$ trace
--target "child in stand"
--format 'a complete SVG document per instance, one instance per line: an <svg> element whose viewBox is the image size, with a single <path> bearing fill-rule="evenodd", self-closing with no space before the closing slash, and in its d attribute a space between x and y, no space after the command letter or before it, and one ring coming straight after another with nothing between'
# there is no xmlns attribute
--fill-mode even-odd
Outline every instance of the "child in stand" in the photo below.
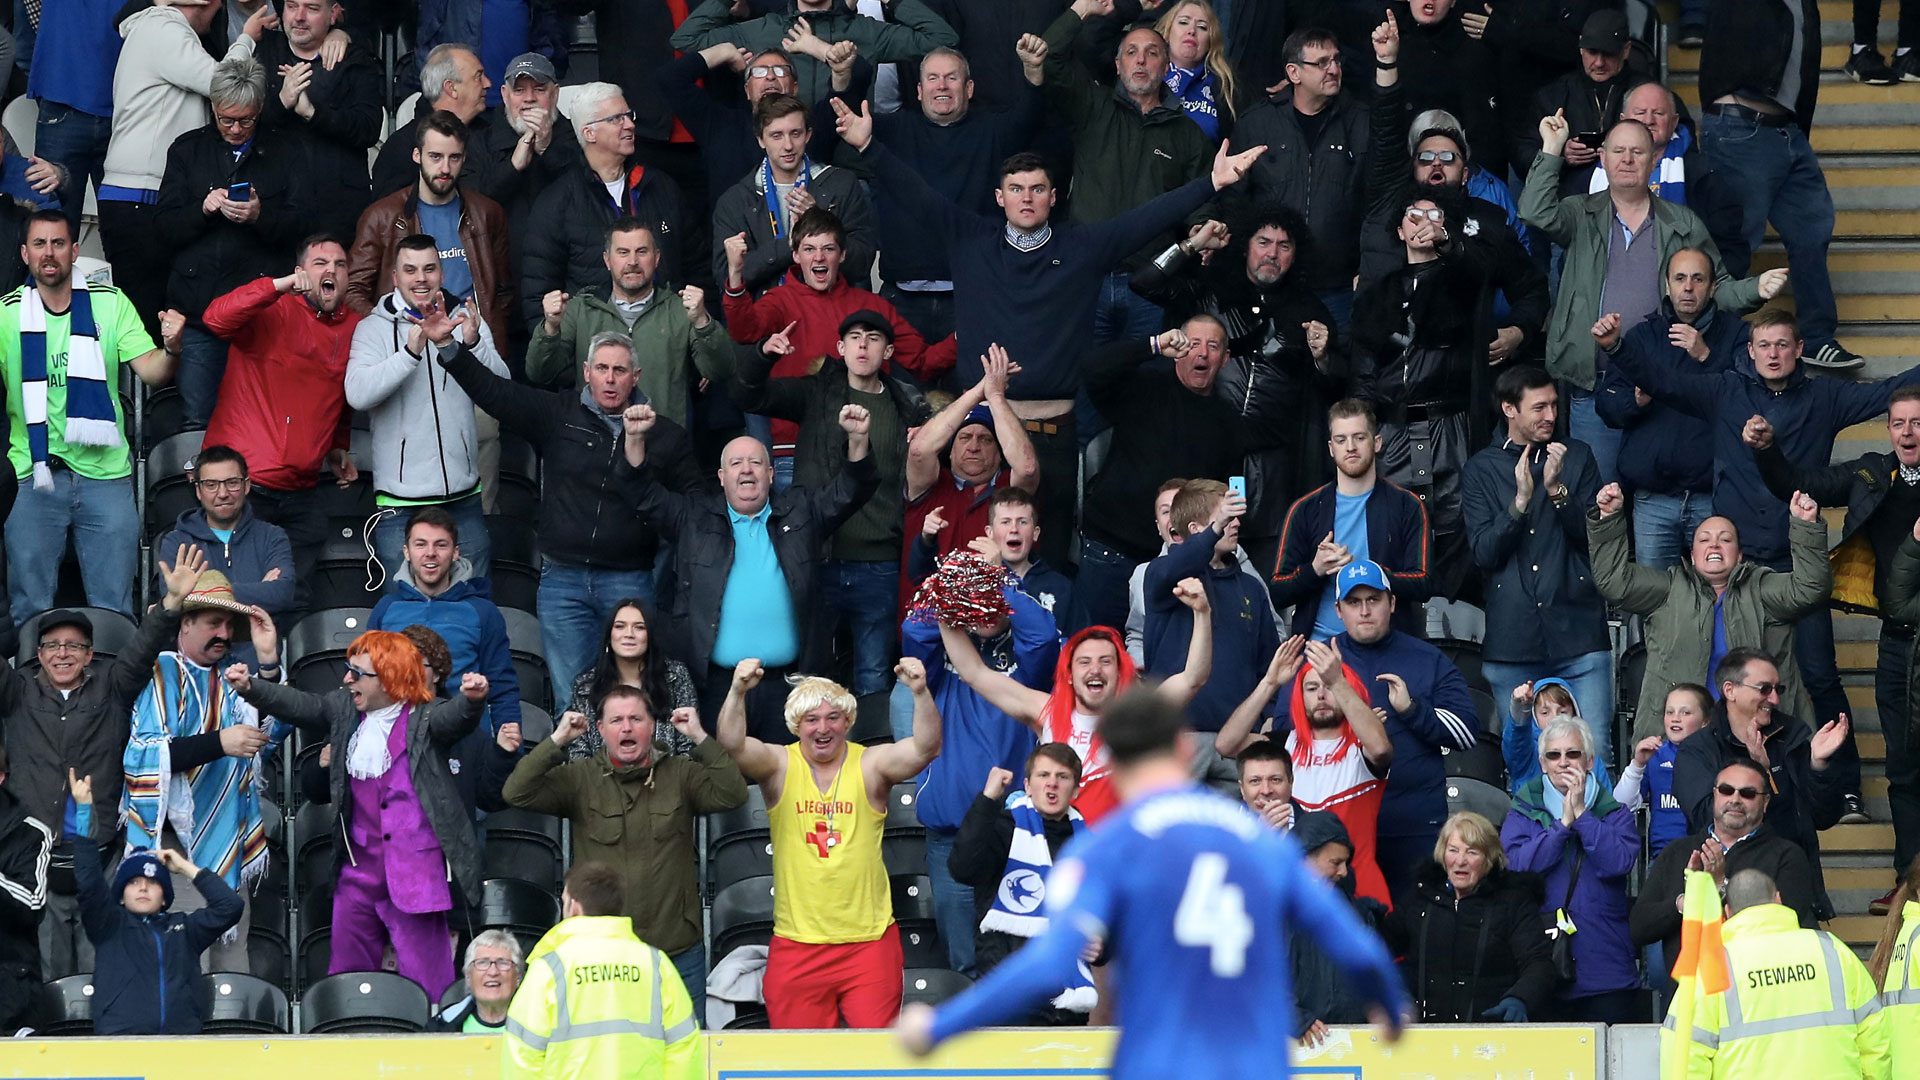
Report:
<svg viewBox="0 0 1920 1080"><path fill-rule="evenodd" d="M171 849L136 849L121 860L109 890L91 829L92 800L91 777L79 778L69 768L70 802L66 823L84 928L95 949L92 1006L95 1035L200 1034L202 1027L200 954L240 921L244 901L217 872L197 867L184 855ZM203 909L185 914L169 913L174 897L173 873L188 877L207 903Z"/></svg>
<svg viewBox="0 0 1920 1080"><path fill-rule="evenodd" d="M1637 744L1633 762L1624 770L1620 781L1615 787L1615 798L1630 810L1650 806L1648 833L1649 858L1654 857L1670 842L1689 834L1685 815L1672 793L1673 765L1679 742L1709 723L1713 703L1706 687L1684 682L1672 688L1665 699L1662 736L1648 736Z"/></svg>
<svg viewBox="0 0 1920 1080"><path fill-rule="evenodd" d="M1522 684L1513 690L1510 712L1512 719L1503 732L1502 751L1508 774L1507 784L1510 796L1541 771L1537 754L1538 737L1548 722L1562 716L1584 719L1568 682L1558 678L1547 678ZM1604 721L1596 723L1589 720L1598 741L1602 743L1602 760L1591 763L1591 773L1604 786L1613 787L1604 758L1607 754L1604 744L1608 737L1610 725Z"/></svg>

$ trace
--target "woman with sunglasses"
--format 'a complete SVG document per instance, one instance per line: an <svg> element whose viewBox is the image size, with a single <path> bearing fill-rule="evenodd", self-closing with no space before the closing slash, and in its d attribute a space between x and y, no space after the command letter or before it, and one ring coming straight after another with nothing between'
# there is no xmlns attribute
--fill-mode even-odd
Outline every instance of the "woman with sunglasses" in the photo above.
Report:
<svg viewBox="0 0 1920 1080"><path fill-rule="evenodd" d="M697 692L686 665L656 650L651 630L656 624L650 605L635 597L618 601L602 632L603 646L591 669L575 678L566 710L581 713L588 721L585 733L567 744L567 760L587 759L599 753L603 746L595 704L616 686L635 686L645 691L651 715L664 718L679 708L698 708ZM655 724L655 737L672 756L690 755L693 743L669 724Z"/></svg>
<svg viewBox="0 0 1920 1080"><path fill-rule="evenodd" d="M1640 982L1628 933L1627 879L1641 852L1638 823L1594 772L1597 746L1592 729L1580 718L1560 715L1544 725L1536 747L1542 773L1519 788L1502 829L1502 844L1513 869L1538 873L1546 879L1543 907L1548 933L1565 954L1559 935L1570 935L1572 973L1539 1021L1625 1023L1635 1019L1634 996Z"/></svg>

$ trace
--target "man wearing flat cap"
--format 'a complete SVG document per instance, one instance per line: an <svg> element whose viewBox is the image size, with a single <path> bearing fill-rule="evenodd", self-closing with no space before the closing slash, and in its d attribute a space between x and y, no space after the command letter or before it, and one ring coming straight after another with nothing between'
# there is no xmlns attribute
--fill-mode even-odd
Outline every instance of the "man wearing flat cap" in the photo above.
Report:
<svg viewBox="0 0 1920 1080"><path fill-rule="evenodd" d="M918 389L886 372L894 350L894 327L890 317L865 307L846 316L839 325L835 356L821 357L815 374L770 379L773 364L794 351L785 332L775 333L756 350L741 352L732 386L733 399L742 411L792 421L799 426L794 455L794 484L816 490L827 486L847 455L847 436L838 422L844 406L862 406L870 418L870 446L879 481L878 491L833 533L818 571L813 641L826 642L844 625L854 641L854 670L850 685L857 698L887 690L894 659L898 656L896 608L898 597L908 431L928 421L932 411Z"/></svg>
<svg viewBox="0 0 1920 1080"><path fill-rule="evenodd" d="M126 824L128 849L168 847L186 854L191 863L214 873L249 901L238 923L202 956L205 970L249 971L247 940L251 920L250 883L267 867L266 837L255 780L255 757L269 742L261 715L220 676L235 634L248 633L254 647L260 678L281 680L277 635L267 611L237 602L227 576L215 570L201 570L183 599L176 648L158 654L147 685L133 704L132 729L123 757L125 787L119 811ZM188 878L175 875L178 911L196 911L206 902ZM168 576L170 584L191 555L198 565L198 550L187 549Z"/></svg>
<svg viewBox="0 0 1920 1080"><path fill-rule="evenodd" d="M1602 138L1620 120L1627 94L1647 77L1629 64L1629 35L1625 14L1615 9L1595 10L1584 23L1579 37L1580 69L1569 72L1542 87L1534 102L1535 120L1562 110L1571 134L1563 154L1564 168L1559 181L1562 198L1589 191L1593 172L1598 166ZM1522 166L1529 166L1543 148L1537 132L1524 133L1519 156Z"/></svg>

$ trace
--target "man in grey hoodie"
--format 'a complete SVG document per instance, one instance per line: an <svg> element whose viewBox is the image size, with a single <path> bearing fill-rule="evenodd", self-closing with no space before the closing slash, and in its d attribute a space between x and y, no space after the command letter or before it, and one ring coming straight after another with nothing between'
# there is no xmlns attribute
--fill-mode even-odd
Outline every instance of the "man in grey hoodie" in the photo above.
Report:
<svg viewBox="0 0 1920 1080"><path fill-rule="evenodd" d="M431 237L416 234L401 240L394 253L394 291L377 302L355 330L344 384L349 405L369 413L373 443L373 473L379 511L369 537L376 558L390 571L400 566L406 517L419 506L439 505L455 518L466 541L462 548L478 578L490 572L490 549L482 505L474 404L442 366L427 362L463 349L501 378L509 375L486 325L470 305L461 305L443 289L437 245Z"/></svg>

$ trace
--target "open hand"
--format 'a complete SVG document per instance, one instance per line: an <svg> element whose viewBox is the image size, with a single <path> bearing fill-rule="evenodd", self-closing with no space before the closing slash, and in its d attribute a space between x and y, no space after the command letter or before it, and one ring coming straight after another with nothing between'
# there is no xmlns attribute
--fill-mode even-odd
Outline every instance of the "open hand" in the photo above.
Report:
<svg viewBox="0 0 1920 1080"><path fill-rule="evenodd" d="M1634 763L1638 766L1644 768L1663 743L1663 739L1657 735L1643 738L1636 745L1634 755Z"/></svg>
<svg viewBox="0 0 1920 1080"><path fill-rule="evenodd" d="M1211 171L1211 179L1215 190L1219 191L1239 181L1247 171L1268 149L1264 144L1238 154L1230 153L1229 141L1223 139L1214 159Z"/></svg>
<svg viewBox="0 0 1920 1080"><path fill-rule="evenodd" d="M864 151L872 142L874 126L870 103L863 100L858 114L839 97L829 99L836 117L836 130L841 140L858 151Z"/></svg>
<svg viewBox="0 0 1920 1080"><path fill-rule="evenodd" d="M1277 648L1268 668L1266 679L1269 684L1275 687L1282 687L1292 683L1301 667L1306 639L1303 635L1296 634L1286 640Z"/></svg>
<svg viewBox="0 0 1920 1080"><path fill-rule="evenodd" d="M1376 676L1376 680L1386 682L1388 690L1388 700L1397 714L1404 714L1411 709L1413 703L1407 683L1401 676L1391 673L1385 673Z"/></svg>

